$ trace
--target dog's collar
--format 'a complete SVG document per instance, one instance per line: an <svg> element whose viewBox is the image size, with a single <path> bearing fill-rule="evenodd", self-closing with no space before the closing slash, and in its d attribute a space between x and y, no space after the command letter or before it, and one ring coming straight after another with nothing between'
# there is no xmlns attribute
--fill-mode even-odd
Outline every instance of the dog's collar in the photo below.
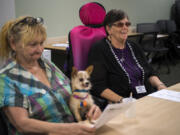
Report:
<svg viewBox="0 0 180 135"><path fill-rule="evenodd" d="M80 89L82 90L76 89L75 88L74 92L81 92L88 93L88 90Z"/></svg>
<svg viewBox="0 0 180 135"><path fill-rule="evenodd" d="M78 99L83 100L87 98L88 97L88 93L85 97L81 97L77 95L73 95L73 97Z"/></svg>

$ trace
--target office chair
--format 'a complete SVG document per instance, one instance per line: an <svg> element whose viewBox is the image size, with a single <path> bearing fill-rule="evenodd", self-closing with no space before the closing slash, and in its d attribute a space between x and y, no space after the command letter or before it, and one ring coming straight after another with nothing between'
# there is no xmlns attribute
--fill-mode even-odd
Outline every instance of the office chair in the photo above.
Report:
<svg viewBox="0 0 180 135"><path fill-rule="evenodd" d="M168 57L168 53L169 49L166 47L165 46L165 39L163 38L159 38L157 37L160 31L160 29L157 23L141 23L137 24L137 32L142 33L143 33L139 41L139 43L142 47L146 55L148 62L151 63L155 61L159 62L158 63L158 65L157 69L160 69L162 62L165 62L167 66L168 70L167 73L171 72L170 71Z"/></svg>
<svg viewBox="0 0 180 135"><path fill-rule="evenodd" d="M73 66L75 66L78 70L82 70L86 69L87 65L88 58L88 54L92 44L105 37L106 37L106 33L104 28L103 26L103 22L106 14L106 10L105 9L100 3L94 2L90 2L86 4L85 4L81 7L79 11L79 15L80 19L83 24L75 27L69 32L69 47L67 55L67 63L66 72L65 72L68 77L71 78L72 65ZM105 107L103 106L106 105L106 100L104 100L98 97L92 95L93 98L95 102L101 109Z"/></svg>
<svg viewBox="0 0 180 135"><path fill-rule="evenodd" d="M104 20L106 13L105 8L100 4L96 2L89 2L81 7L79 11L79 15L80 19L83 24L75 27L69 32L69 45L67 61L66 74L69 78L70 77L72 66L74 66L79 70L83 70L87 67L87 63L88 53L92 44L97 41L105 37L106 35L105 29L104 28L102 24Z"/></svg>
<svg viewBox="0 0 180 135"><path fill-rule="evenodd" d="M169 58L172 64L173 62L174 66L176 64L173 57L174 57L174 53L175 55L176 50L178 50L178 49L175 44L176 44L176 40L178 37L178 35L175 21L173 20L157 20L157 22L156 22L158 25L160 29L160 33L163 34L164 34L168 35L166 43L166 47L169 48Z"/></svg>
<svg viewBox="0 0 180 135"><path fill-rule="evenodd" d="M176 31L177 29L176 25L174 20L157 20L157 22L155 23L157 23L160 30L159 29L159 33L164 34L170 34Z"/></svg>
<svg viewBox="0 0 180 135"><path fill-rule="evenodd" d="M160 32L164 34L168 34L169 35L167 40L166 45L169 49L170 50L169 52L169 56L171 60L171 64L172 62L175 66L176 64L175 60L178 60L180 57L180 32L177 28L176 24L174 20L158 20L157 23L160 27L160 29L161 27Z"/></svg>

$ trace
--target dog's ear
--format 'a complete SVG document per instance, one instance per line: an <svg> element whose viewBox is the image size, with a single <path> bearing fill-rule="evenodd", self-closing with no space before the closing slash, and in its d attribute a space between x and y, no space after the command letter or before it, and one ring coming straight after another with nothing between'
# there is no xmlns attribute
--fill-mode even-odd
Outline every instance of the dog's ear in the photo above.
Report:
<svg viewBox="0 0 180 135"><path fill-rule="evenodd" d="M86 68L86 72L90 75L92 72L94 67L92 66L94 65L91 65Z"/></svg>
<svg viewBox="0 0 180 135"><path fill-rule="evenodd" d="M72 68L71 77L72 77L76 76L78 71L76 67L73 66Z"/></svg>

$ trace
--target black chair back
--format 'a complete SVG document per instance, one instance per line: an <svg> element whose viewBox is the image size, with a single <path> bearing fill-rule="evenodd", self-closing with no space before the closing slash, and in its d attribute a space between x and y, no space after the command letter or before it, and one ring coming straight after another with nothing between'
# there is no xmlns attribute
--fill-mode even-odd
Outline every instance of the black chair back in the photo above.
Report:
<svg viewBox="0 0 180 135"><path fill-rule="evenodd" d="M165 34L170 34L176 31L177 29L176 24L174 20L158 20L157 23L160 29L160 33Z"/></svg>
<svg viewBox="0 0 180 135"><path fill-rule="evenodd" d="M148 52L153 50L150 50L151 47L155 47L156 40L157 38L157 34L158 34L160 30L157 24L155 23L141 23L137 24L137 32L142 33L143 33L143 37L142 35L139 41L139 42L143 48L144 50L144 51ZM146 48L147 46L147 50Z"/></svg>
<svg viewBox="0 0 180 135"><path fill-rule="evenodd" d="M159 28L157 24L155 23L141 23L137 24L137 32L146 34L147 33L158 33L160 29Z"/></svg>
<svg viewBox="0 0 180 135"><path fill-rule="evenodd" d="M168 50L170 50L166 47L165 46L165 39L163 38L159 39L157 35L160 33L160 29L157 23L141 23L137 24L137 32L142 33L143 33L143 36L140 37L139 43L143 49L147 58L148 62L151 63L153 61L155 61L161 57L160 61L162 61L161 59L163 59L168 67L168 73L170 72L168 64ZM159 64L158 69L160 66ZM159 62L159 60L157 61Z"/></svg>
<svg viewBox="0 0 180 135"><path fill-rule="evenodd" d="M177 29L175 22L176 21L170 20L168 20L167 23L167 33L170 33L168 34L175 32Z"/></svg>
<svg viewBox="0 0 180 135"><path fill-rule="evenodd" d="M3 117L2 112L2 110L0 110L0 135L8 135L8 129Z"/></svg>

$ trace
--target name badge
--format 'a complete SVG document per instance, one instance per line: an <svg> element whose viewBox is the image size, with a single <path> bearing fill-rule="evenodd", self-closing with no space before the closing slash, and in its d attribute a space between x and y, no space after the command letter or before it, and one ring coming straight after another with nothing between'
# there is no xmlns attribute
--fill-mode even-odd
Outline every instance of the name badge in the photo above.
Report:
<svg viewBox="0 0 180 135"><path fill-rule="evenodd" d="M145 93L147 92L145 86L143 85L139 86L137 86L135 87L138 94Z"/></svg>

